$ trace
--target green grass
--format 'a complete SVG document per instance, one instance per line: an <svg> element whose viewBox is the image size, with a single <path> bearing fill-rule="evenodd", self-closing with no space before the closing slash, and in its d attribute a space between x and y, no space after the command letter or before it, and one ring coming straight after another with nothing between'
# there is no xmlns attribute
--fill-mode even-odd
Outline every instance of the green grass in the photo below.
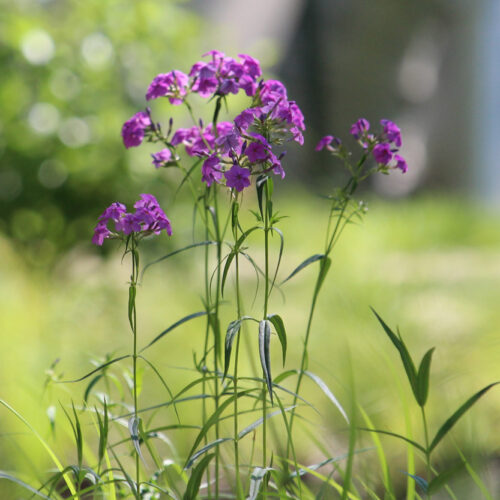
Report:
<svg viewBox="0 0 500 500"><path fill-rule="evenodd" d="M333 254L332 267L319 300L311 336L309 369L323 378L347 409L350 404L352 370L357 400L375 426L404 434L411 427L413 438L422 441L418 409L401 399L401 387L410 393L401 365L368 306L373 306L394 329L398 325L407 344L417 360L428 348L436 346L431 373L428 419L430 428L436 430L447 416L476 391L499 378L500 340L500 216L470 201L440 195L390 202L372 201L362 223L348 227ZM54 440L45 411L50 404L57 407L57 423L66 420L58 401L68 405L81 401L86 384L59 385L42 394L45 371L56 358L61 358L55 371L72 380L94 368L88 360L112 352L117 356L130 353L131 337L126 315L129 262L122 264L120 247L104 261L89 244L63 257L53 272L27 268L7 240L0 241L3 269L0 290L0 315L2 322L0 378L3 382L0 397L17 409L67 462L76 462L67 425L58 424ZM137 296L139 346L144 346L160 332L182 317L201 309L202 250L196 249L157 265L146 274ZM280 196L279 187L275 204L282 214L291 216L279 222L286 239L282 279L306 258L322 250L327 208L325 201L297 188ZM485 481L483 458L500 454L497 434L500 391L491 390L451 432L451 437L437 456L444 461L455 454L455 441ZM204 322L198 318L167 335L146 356L154 362L174 392L197 375L184 369L193 367L193 353L203 341ZM289 347L286 368L297 368L315 272L309 267L282 287L286 301L277 293L272 294L269 312L279 312L286 323ZM39 446L14 418L3 410L0 449L3 470L22 470L41 479L50 465ZM349 447L349 432L338 411L310 381L305 382L303 394L321 410L320 416L305 408L301 413L314 423L314 429L331 457L342 455ZM190 241L190 212L181 201L169 210L175 235L164 250L156 244L150 260ZM406 445L390 437L380 436L394 484L404 485L408 479L401 473L408 451ZM321 450L308 435L308 429L297 426L301 438L294 444L298 463L306 465L321 461ZM141 406L170 399L152 371L145 367ZM256 276L242 265L241 276L247 313L260 310L261 303L252 304ZM252 322L242 330L248 341L241 357L240 376L253 375L245 350L248 344L257 356L257 331ZM194 433L173 432L169 434L182 457L190 450ZM276 338L271 341L274 377L280 372L281 350ZM184 423L196 423L196 413L179 407ZM222 306L223 328L233 319L230 306ZM373 446L372 436L360 436L358 446ZM174 422L172 410L162 410L166 423ZM377 464L376 451L372 451L367 464ZM416 456L416 471L424 471L423 462ZM2 481L0 493L14 491ZM84 428L84 435L95 436L94 429ZM242 426L258 417L242 418ZM233 283L228 281L228 298Z"/></svg>

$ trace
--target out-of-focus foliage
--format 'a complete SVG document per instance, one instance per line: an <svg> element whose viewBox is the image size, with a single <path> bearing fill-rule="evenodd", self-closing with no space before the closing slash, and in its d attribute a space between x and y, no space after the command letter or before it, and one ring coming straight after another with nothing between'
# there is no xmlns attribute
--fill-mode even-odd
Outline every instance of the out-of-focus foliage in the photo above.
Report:
<svg viewBox="0 0 500 500"><path fill-rule="evenodd" d="M199 18L179 0L144 0L124 3L118 0L14 0L3 3L0 25L0 168L0 230L12 237L19 250L35 264L49 264L58 252L71 247L78 239L88 240L97 215L114 199L127 200L150 181L160 189L162 182L148 163L148 154L127 154L120 137L121 126L132 114L145 107L145 89L157 73L184 66L183 61L199 57ZM170 106L168 117L177 111Z"/></svg>

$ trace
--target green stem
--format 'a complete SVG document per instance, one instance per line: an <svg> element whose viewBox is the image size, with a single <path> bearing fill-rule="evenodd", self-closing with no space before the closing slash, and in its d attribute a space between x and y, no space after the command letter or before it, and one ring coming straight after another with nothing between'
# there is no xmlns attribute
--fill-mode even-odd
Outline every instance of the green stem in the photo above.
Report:
<svg viewBox="0 0 500 500"><path fill-rule="evenodd" d="M421 412L423 425L424 429L424 433L426 448L425 452L427 472L427 479L428 485L431 481L432 472L431 459L431 452L429 448L429 437L427 421L425 413L425 410L423 406L421 406ZM431 494L427 492L425 497L429 500L431 498Z"/></svg>
<svg viewBox="0 0 500 500"><path fill-rule="evenodd" d="M233 381L234 395L234 431L233 429L234 439L235 468L236 478L236 487L237 499L244 498L244 497L240 475L239 460L239 443L238 436L239 432L238 417L238 367L241 330L237 337L236 344L236 348L234 366L234 377ZM242 312L240 288L239 273L239 252L237 252L235 256L236 284L237 317L238 319L242 317ZM238 222L237 220L233 227L235 246L238 239ZM233 203L237 203L237 198L236 198Z"/></svg>
<svg viewBox="0 0 500 500"><path fill-rule="evenodd" d="M137 243L133 234L130 239L131 245L132 267L131 280L129 290L129 320L133 335L133 388L134 410L134 418L137 423L138 420L138 405L137 382L137 322L135 298L136 298L137 283L139 275L139 259L137 249ZM140 486L140 478L139 455L136 449L135 451L136 483L136 498L140 500L140 494L139 490Z"/></svg>
<svg viewBox="0 0 500 500"><path fill-rule="evenodd" d="M221 278L221 261L222 245L219 220L217 192L215 184L213 187L214 209L215 215L214 220L215 228L214 228L217 246L217 266L216 289L214 311L213 331L214 335L214 371L215 375L214 382L214 389L215 411L217 411L219 404L219 379L218 381L219 365L218 360L220 340L219 335L219 310L220 300ZM215 458L215 499L219 498L219 479L220 457L218 452ZM219 439L220 429L219 419L215 425L215 431L216 439Z"/></svg>
<svg viewBox="0 0 500 500"><path fill-rule="evenodd" d="M269 202L269 198L268 181L266 181L266 185L264 191L266 200L264 214L265 260L265 289L264 302L263 319L266 320L268 312L269 286L269 208L268 210ZM262 422L263 430L262 440L263 448L263 468L267 468L267 389L265 379L263 384L262 399L263 405L262 410L263 424ZM263 497L266 498L266 489L267 491L265 480L263 486Z"/></svg>

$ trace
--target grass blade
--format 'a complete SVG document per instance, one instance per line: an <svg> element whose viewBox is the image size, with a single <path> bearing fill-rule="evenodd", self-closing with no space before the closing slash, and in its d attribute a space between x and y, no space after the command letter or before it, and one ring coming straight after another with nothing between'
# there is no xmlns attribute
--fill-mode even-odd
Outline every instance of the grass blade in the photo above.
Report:
<svg viewBox="0 0 500 500"><path fill-rule="evenodd" d="M169 258L180 253L190 249L202 246L214 245L218 242L208 240L200 242L191 244L182 248L169 253L145 265L142 271L141 276L141 282L147 269L152 266Z"/></svg>
<svg viewBox="0 0 500 500"><path fill-rule="evenodd" d="M196 460L202 455L211 449L215 447L224 442L233 440L233 438L219 438L209 443L192 455L186 464L184 468L186 470L190 469Z"/></svg>
<svg viewBox="0 0 500 500"><path fill-rule="evenodd" d="M226 376L229 368L230 360L232 349L232 345L235 337L238 333L244 320L255 319L249 316L245 316L233 321L229 324L226 332L225 343L225 360L223 380Z"/></svg>
<svg viewBox="0 0 500 500"><path fill-rule="evenodd" d="M417 402L421 407L425 406L427 400L429 388L429 379L431 362L433 353L436 348L432 348L427 351L421 361L417 376L417 396L418 394Z"/></svg>
<svg viewBox="0 0 500 500"><path fill-rule="evenodd" d="M398 438L405 441L410 444L424 453L425 453L425 448L416 442L399 434L388 431L376 429L362 427L360 430L382 434L387 435Z"/></svg>
<svg viewBox="0 0 500 500"><path fill-rule="evenodd" d="M50 497L47 496L29 485L21 480L3 471L0 471L0 479L6 479L17 484L31 492L32 494L45 499L50 500Z"/></svg>
<svg viewBox="0 0 500 500"><path fill-rule="evenodd" d="M315 374L309 371L304 371L305 376L306 375L314 381L328 398L337 408L344 418L348 424L350 423L346 413L342 406L323 380Z"/></svg>
<svg viewBox="0 0 500 500"><path fill-rule="evenodd" d="M200 312L193 313L189 315L182 318L163 331L159 334L148 344L140 350L141 353L150 347L166 335L177 327L186 322L196 318L207 314L207 311L198 311Z"/></svg>
<svg viewBox="0 0 500 500"><path fill-rule="evenodd" d="M99 366L90 372L89 372L83 376L77 379L65 381L59 381L55 383L76 383L82 381L97 372L109 366L110 365L122 360L125 359L132 357L131 355L125 355L111 360Z"/></svg>
<svg viewBox="0 0 500 500"><path fill-rule="evenodd" d="M326 256L323 254L316 254L306 259L298 266L297 266L287 278L280 283L283 284L289 280L303 269L313 263L324 258Z"/></svg>
<svg viewBox="0 0 500 500"><path fill-rule="evenodd" d="M441 473L437 476L431 480L428 486L427 492L432 495L444 486L457 474L464 468L465 463L461 461L456 464L450 468Z"/></svg>
<svg viewBox="0 0 500 500"><path fill-rule="evenodd" d="M287 341L286 332L283 320L278 314L268 314L267 318L273 325L275 329L279 339L282 347L283 365L285 364L287 348Z"/></svg>
<svg viewBox="0 0 500 500"><path fill-rule="evenodd" d="M402 339L395 334L382 319L375 310L371 308L386 333L394 345L398 350L411 387L414 395L418 403L417 380L417 376L415 366L411 357Z"/></svg>
<svg viewBox="0 0 500 500"><path fill-rule="evenodd" d="M446 421L438 431L435 436L431 443L429 448L429 452L433 450L442 439L450 430L455 424L474 404L477 401L488 391L493 387L500 383L500 381L488 385L479 391L470 398L453 413Z"/></svg>
<svg viewBox="0 0 500 500"><path fill-rule="evenodd" d="M197 496L199 491L202 478L205 471L215 454L211 454L204 457L196 467L194 468L188 483L187 486L186 491L183 497L183 500L194 500Z"/></svg>

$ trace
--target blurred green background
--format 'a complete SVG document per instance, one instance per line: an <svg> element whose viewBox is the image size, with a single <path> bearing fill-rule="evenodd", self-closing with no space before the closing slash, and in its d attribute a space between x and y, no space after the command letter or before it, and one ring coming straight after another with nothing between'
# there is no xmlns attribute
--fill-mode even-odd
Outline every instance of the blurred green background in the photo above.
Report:
<svg viewBox="0 0 500 500"><path fill-rule="evenodd" d="M287 180L276 184L277 204L288 217L281 222L286 240L283 276L308 256L321 250L328 208L320 195L329 194L338 179L336 165L312 151L317 139L329 132L346 138L350 124L360 116L392 119L401 125L410 171L406 176L377 177L364 197L371 208L361 225L349 227L339 245L328 284L323 291L313 333L310 368L322 376L343 403L350 400L349 372L353 372L358 399L378 427L405 433L402 390L410 397L394 352L368 309L373 305L393 327L398 324L411 349L419 355L436 345L430 420L434 428L473 392L500 377L500 217L496 205L499 183L493 154L498 126L491 117L499 106L499 96L488 92L498 76L490 67L488 24L498 13L492 2L480 1L473 10L465 2L427 1L410 6L402 2L282 1L269 2L173 1L14 0L0 5L0 251L1 397L18 409L45 437L50 435L46 407L81 397L84 387L60 388L52 394L42 393L46 369L58 357L57 371L70 379L90 369L89 358L129 351L130 337L125 316L128 268L115 244L100 250L89 244L96 217L115 199L131 204L142 191L155 193L173 222L175 238L144 245L149 260L191 241L191 203L187 192L172 197L180 176L175 172L156 172L149 162L150 146L126 151L119 136L122 123L145 105L144 92L155 74L177 68L186 71L205 52L215 47L233 56L243 51L261 59L266 77L282 78L304 112L308 129L304 148L291 148L286 158ZM142 334L148 340L179 318L199 309L201 251L194 251L147 274L138 301ZM493 389L453 431L447 450L452 452L454 440L474 462L497 495L500 457L500 393ZM1 410L0 470L22 470L40 478L49 464L22 427ZM287 368L297 366L313 272L305 271L284 287L286 302L276 293L272 305L287 321L290 347ZM174 367L192 367L192 351L204 328L193 322L164 339L152 356L176 388L182 386L184 372ZM321 418L312 416L331 453L345 451L347 436L341 420L318 393L312 398L322 410ZM383 441L393 465L394 480L398 482L407 449L389 438ZM182 110L157 102L153 111L166 122L173 115L177 127L188 122ZM299 454L303 463L314 463L320 451L304 436ZM68 436L56 434L55 445L71 462L72 454ZM18 491L0 483L4 499ZM158 393L151 389L143 401L156 401ZM244 277L249 291L255 284L252 274ZM414 436L421 431L414 413ZM394 384L395 373L401 378L401 387ZM233 320L228 306L225 320Z"/></svg>

